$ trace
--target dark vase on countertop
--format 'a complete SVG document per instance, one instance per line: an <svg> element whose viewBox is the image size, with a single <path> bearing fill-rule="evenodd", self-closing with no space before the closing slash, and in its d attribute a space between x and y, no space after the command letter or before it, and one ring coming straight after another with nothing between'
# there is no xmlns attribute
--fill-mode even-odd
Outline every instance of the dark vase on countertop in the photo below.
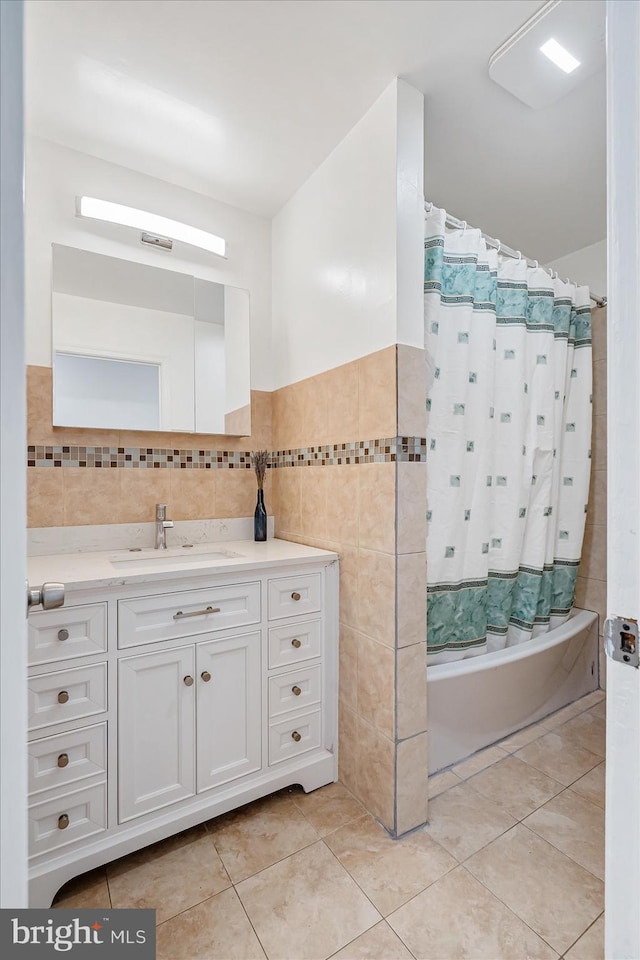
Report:
<svg viewBox="0 0 640 960"><path fill-rule="evenodd" d="M254 541L267 541L267 514L264 502L264 489L257 489L257 502L254 514Z"/></svg>

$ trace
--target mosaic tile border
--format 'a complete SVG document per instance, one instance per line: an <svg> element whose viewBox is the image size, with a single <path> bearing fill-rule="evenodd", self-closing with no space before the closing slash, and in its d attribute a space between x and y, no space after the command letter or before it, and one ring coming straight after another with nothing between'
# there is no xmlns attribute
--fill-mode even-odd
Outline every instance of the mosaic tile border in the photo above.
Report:
<svg viewBox="0 0 640 960"><path fill-rule="evenodd" d="M67 445L58 446L28 445L27 450L27 467L59 468L70 467L82 468L169 469L251 469L250 451L240 451L131 447L78 446ZM270 468L300 466L354 464L378 462L426 462L426 438L397 436L390 438L272 451Z"/></svg>

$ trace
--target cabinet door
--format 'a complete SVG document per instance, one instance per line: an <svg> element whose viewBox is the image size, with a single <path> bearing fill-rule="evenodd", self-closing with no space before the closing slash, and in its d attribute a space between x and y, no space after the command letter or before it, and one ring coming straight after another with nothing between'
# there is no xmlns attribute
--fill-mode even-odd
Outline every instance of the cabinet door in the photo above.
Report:
<svg viewBox="0 0 640 960"><path fill-rule="evenodd" d="M199 792L245 775L261 768L261 675L260 632L202 643L197 645L197 788Z"/></svg>
<svg viewBox="0 0 640 960"><path fill-rule="evenodd" d="M118 671L118 733L119 821L123 822L193 795L195 791L195 715L194 648L190 646L155 653L120 659Z"/></svg>

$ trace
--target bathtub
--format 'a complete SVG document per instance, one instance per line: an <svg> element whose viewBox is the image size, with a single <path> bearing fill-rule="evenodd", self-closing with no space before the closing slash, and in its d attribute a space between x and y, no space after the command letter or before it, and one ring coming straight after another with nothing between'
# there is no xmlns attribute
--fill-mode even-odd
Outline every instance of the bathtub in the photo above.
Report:
<svg viewBox="0 0 640 960"><path fill-rule="evenodd" d="M455 662L432 665L427 668L429 755L429 773L434 773L515 732L598 688L598 618L596 613L575 609L567 621L544 635L510 648Z"/></svg>

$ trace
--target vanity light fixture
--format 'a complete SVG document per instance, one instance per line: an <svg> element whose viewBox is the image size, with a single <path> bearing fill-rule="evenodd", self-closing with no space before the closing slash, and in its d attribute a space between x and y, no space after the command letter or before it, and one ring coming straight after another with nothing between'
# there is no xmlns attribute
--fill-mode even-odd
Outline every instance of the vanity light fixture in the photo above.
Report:
<svg viewBox="0 0 640 960"><path fill-rule="evenodd" d="M77 198L77 212L79 216L100 220L134 228L157 237L164 237L196 246L222 257L226 256L226 243L225 239L199 229L165 217L105 200L85 196Z"/></svg>
<svg viewBox="0 0 640 960"><path fill-rule="evenodd" d="M581 63L559 43L553 38L551 38L538 48L544 55L567 74L572 73Z"/></svg>

